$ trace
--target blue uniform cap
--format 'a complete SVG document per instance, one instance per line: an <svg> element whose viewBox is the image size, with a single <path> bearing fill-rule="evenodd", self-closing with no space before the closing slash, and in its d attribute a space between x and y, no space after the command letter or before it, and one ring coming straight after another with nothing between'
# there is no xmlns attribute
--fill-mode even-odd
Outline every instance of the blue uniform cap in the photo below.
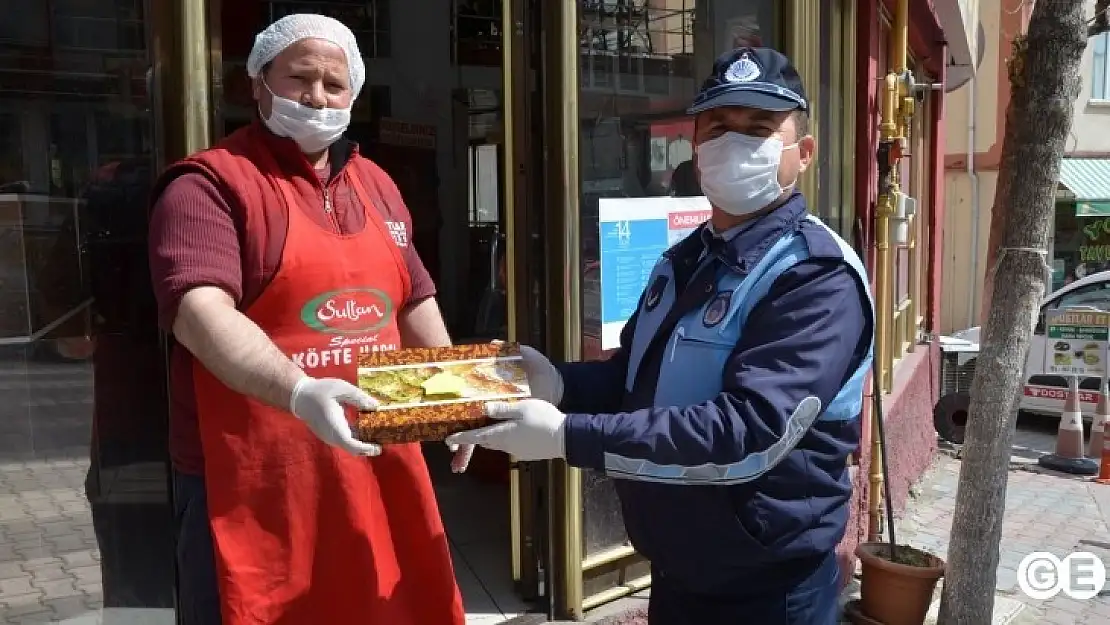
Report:
<svg viewBox="0 0 1110 625"><path fill-rule="evenodd" d="M687 113L692 114L723 106L736 106L771 111L809 110L802 81L797 71L786 56L773 49L744 47L736 49L721 56L715 61L712 74L703 84L701 89Z"/></svg>

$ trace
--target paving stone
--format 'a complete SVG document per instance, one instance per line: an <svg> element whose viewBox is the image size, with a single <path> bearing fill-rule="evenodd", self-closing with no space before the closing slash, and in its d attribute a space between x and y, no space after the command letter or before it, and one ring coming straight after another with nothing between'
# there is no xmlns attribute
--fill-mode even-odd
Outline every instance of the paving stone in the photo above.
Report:
<svg viewBox="0 0 1110 625"><path fill-rule="evenodd" d="M83 591L77 588L73 579L63 579L65 580L47 581L39 583L33 582L31 585L42 590L46 599L79 596L83 595Z"/></svg>
<svg viewBox="0 0 1110 625"><path fill-rule="evenodd" d="M1012 596L1039 613L1028 622L1049 625L1110 625L1110 594L1083 602L1060 595L1048 601L1034 601L1022 595L1017 584L1017 566L1024 557L1033 551L1048 551L1062 558L1072 551L1089 551L1103 555L1110 569L1110 527L1085 481L1078 481L1052 474L1015 471L1010 473L995 586L1001 594ZM926 475L917 488L924 495L909 502L897 528L899 541L925 548L945 558L953 514L959 464L958 460L943 455ZM1092 541L1103 543L1103 548L1083 542Z"/></svg>
<svg viewBox="0 0 1110 625"><path fill-rule="evenodd" d="M996 584L996 590L1003 592L1011 592L1017 588L1017 576L1016 563L1013 569L1003 563L997 571Z"/></svg>
<svg viewBox="0 0 1110 625"><path fill-rule="evenodd" d="M98 562L94 557L93 551L87 550L81 550L59 555L63 561L65 566L73 568L88 566L98 566Z"/></svg>
<svg viewBox="0 0 1110 625"><path fill-rule="evenodd" d="M29 576L0 580L0 602L7 601L9 597L15 597L36 592L36 589L31 586L31 577Z"/></svg>
<svg viewBox="0 0 1110 625"><path fill-rule="evenodd" d="M63 569L62 564L53 564L45 565L36 569L32 573L32 584L37 583L67 579L71 579L71 575Z"/></svg>
<svg viewBox="0 0 1110 625"><path fill-rule="evenodd" d="M86 547L86 538L80 534L70 534L46 539L49 544L55 553L59 553L75 551L83 551Z"/></svg>
<svg viewBox="0 0 1110 625"><path fill-rule="evenodd" d="M57 622L52 612L48 611L42 611L14 618L10 617L7 619L9 623L20 625L36 625L48 623L53 623Z"/></svg>
<svg viewBox="0 0 1110 625"><path fill-rule="evenodd" d="M47 599L43 601L43 604L50 608L56 618L60 620L75 618L89 612L90 608L86 604L86 597L82 594L69 597Z"/></svg>
<svg viewBox="0 0 1110 625"><path fill-rule="evenodd" d="M100 583L102 574L99 565L91 565L93 566L73 567L67 570L68 574L75 578L78 583L86 583L95 582Z"/></svg>

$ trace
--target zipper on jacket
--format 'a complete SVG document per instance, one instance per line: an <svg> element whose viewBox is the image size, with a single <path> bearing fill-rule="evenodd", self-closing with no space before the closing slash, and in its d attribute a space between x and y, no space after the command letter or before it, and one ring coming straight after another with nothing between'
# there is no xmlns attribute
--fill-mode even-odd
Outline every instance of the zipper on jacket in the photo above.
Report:
<svg viewBox="0 0 1110 625"><path fill-rule="evenodd" d="M676 352L679 341L685 337L685 331L684 327L680 326L676 330L674 339L672 343L670 359L670 362L674 362Z"/></svg>
<svg viewBox="0 0 1110 625"><path fill-rule="evenodd" d="M685 334L685 328L681 326L677 328L674 341L671 350L671 355L670 359L672 363L675 357L675 353L678 345L683 342L689 345L713 349L720 349L724 347L722 344L707 340L695 337L687 337Z"/></svg>
<svg viewBox="0 0 1110 625"><path fill-rule="evenodd" d="M330 192L328 187L324 186L323 190L324 206L324 210L335 230L336 234L345 234L334 211Z"/></svg>

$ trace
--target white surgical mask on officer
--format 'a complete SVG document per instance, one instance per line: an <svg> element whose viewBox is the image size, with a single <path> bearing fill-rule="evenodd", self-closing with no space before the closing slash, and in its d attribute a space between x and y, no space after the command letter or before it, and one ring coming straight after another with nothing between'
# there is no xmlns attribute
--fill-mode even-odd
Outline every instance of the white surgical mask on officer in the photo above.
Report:
<svg viewBox="0 0 1110 625"><path fill-rule="evenodd" d="M349 126L351 119L351 108L313 108L275 94L263 80L263 84L272 96L271 114L268 118L263 115L263 120L267 127L276 135L293 139L304 152L310 154L323 151L340 138Z"/></svg>
<svg viewBox="0 0 1110 625"><path fill-rule="evenodd" d="M798 148L798 142L787 146L779 139L772 137L756 137L733 132L726 132L720 136L703 142L696 147L698 165L702 190L713 205L734 216L750 214L768 206L796 184L796 180L784 188L779 182L778 176L783 150Z"/></svg>

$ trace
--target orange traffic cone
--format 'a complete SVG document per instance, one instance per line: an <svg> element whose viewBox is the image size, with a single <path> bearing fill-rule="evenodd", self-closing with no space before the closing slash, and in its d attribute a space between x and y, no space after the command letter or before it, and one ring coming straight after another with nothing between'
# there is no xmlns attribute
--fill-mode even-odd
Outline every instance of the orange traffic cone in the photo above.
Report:
<svg viewBox="0 0 1110 625"><path fill-rule="evenodd" d="M1103 453L1103 449L1104 431L1109 417L1110 419L1110 388L1108 388L1108 380L1103 378L1096 411L1092 419L1091 436L1088 445L1088 449L1087 456L1092 459L1101 460Z"/></svg>
<svg viewBox="0 0 1110 625"><path fill-rule="evenodd" d="M1055 453L1043 456L1037 461L1040 466L1057 471L1077 475L1096 475L1100 469L1098 463L1084 456L1085 447L1082 414L1080 403L1078 377L1072 377L1064 410L1060 418Z"/></svg>
<svg viewBox="0 0 1110 625"><path fill-rule="evenodd" d="M1103 436L1103 444L1100 455L1099 471L1095 481L1101 484L1110 485L1110 436Z"/></svg>

